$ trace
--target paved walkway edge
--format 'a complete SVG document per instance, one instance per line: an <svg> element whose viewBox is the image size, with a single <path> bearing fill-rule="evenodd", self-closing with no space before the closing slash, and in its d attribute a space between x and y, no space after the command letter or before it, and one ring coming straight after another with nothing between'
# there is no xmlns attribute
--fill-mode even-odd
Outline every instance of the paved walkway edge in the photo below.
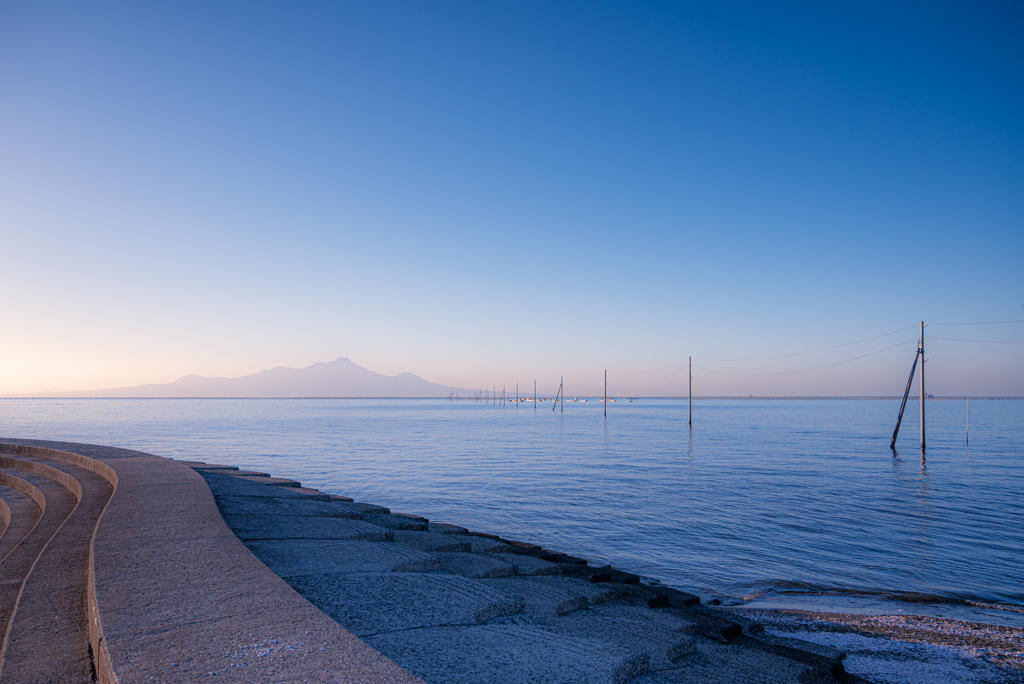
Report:
<svg viewBox="0 0 1024 684"><path fill-rule="evenodd" d="M88 619L88 639L96 680L101 684L130 684L153 681L192 681L214 676L218 682L283 682L306 681L342 683L419 684L423 682L322 613L258 560L227 526L204 479L190 467L177 461L127 449L65 442L0 438L0 462L18 460L19 466L46 473L74 490L78 483L63 472L27 458L66 463L90 471L107 481L113 490L90 534L84 611Z"/></svg>

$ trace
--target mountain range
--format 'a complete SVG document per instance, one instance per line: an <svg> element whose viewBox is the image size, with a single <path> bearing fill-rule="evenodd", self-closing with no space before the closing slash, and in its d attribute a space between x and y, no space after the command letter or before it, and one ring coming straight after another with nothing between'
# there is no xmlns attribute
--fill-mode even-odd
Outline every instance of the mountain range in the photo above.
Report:
<svg viewBox="0 0 1024 684"><path fill-rule="evenodd" d="M293 397L447 397L452 391L467 392L427 381L409 372L388 376L366 369L344 357L330 362L320 362L304 368L277 367L237 378L211 377L187 375L173 382L96 390L46 393L37 396L55 397L132 398L171 398L180 397L201 398L224 397L252 398Z"/></svg>

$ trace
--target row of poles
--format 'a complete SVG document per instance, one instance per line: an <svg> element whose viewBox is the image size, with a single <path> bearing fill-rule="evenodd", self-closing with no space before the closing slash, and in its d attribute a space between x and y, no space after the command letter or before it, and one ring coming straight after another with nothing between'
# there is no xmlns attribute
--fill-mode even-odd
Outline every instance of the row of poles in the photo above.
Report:
<svg viewBox="0 0 1024 684"><path fill-rule="evenodd" d="M924 321L920 322L920 336L917 349L899 411L896 424L891 439L890 448L894 451L901 424L916 370L920 360L919 390L920 394L920 446L922 453L926 450L926 405L925 374ZM688 357L688 424L692 429L692 357ZM553 412L557 406L564 413L564 377L560 377L560 384L554 399ZM607 370L604 369L604 416L607 417ZM967 412L967 440L969 443L969 399L968 397ZM536 412L537 404L537 389L535 380L534 387L534 407ZM505 388L503 387L500 402L505 403ZM516 389L516 402L519 403L519 390L517 382ZM496 388L494 388L493 399L497 402Z"/></svg>
<svg viewBox="0 0 1024 684"><path fill-rule="evenodd" d="M688 386L688 425L692 428L692 357L688 357L688 373L689 377ZM564 413L564 376L560 376L560 382L558 390L555 396L552 411L557 407ZM492 388L492 396L487 398L485 389L483 401L491 400L495 403L505 403L505 387L503 386L500 400L496 391L496 387ZM604 369L604 379L603 410L606 418L608 401L607 388L607 369ZM538 400L536 380L534 386L534 407L536 412ZM519 387L517 382L516 387L516 405L520 404ZM449 396L449 401L454 401L458 399L454 391ZM481 401L480 392L470 398L476 401ZM900 415L902 416L902 407Z"/></svg>

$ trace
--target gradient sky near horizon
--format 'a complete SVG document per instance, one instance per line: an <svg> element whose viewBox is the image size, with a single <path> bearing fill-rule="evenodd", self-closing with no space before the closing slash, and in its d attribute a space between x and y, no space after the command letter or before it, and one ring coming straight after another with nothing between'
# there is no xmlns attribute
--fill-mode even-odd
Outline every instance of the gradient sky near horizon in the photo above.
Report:
<svg viewBox="0 0 1024 684"><path fill-rule="evenodd" d="M780 355L842 344L918 324L1024 320L1024 10L1019 3L729 4L566 2L81 3L12 1L0 4L0 236L2 244L0 395L169 382L185 374L237 376L280 365L298 367L343 356L381 373L413 372L431 381L468 388L539 383L549 393L565 375L569 394L600 394L600 372L608 367L613 394L685 394L686 373L673 365L693 355L695 394L899 394L913 358L915 330L812 354L748 361L711 361ZM936 394L1024 394L1024 324L928 328L928 336L996 342L929 341L929 389Z"/></svg>

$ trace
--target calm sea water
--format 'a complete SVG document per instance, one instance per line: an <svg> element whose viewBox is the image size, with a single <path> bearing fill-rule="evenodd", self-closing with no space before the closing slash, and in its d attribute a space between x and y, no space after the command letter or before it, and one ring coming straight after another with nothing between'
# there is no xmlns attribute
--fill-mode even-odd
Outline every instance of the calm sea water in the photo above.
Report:
<svg viewBox="0 0 1024 684"><path fill-rule="evenodd" d="M644 400L611 404L605 420L600 402L566 403L564 414L541 407L426 400L0 400L0 436L89 442L127 447L175 458L203 460L264 470L326 491L586 557L593 563L609 563L673 586L730 600L820 595L875 597L901 591L945 599L1024 606L1024 401L972 401L970 449L964 444L966 402L936 401L928 404L929 447L924 460L917 446L917 403L909 405L898 455L887 448L899 403L891 401L696 401L693 430L687 430L686 401Z"/></svg>

